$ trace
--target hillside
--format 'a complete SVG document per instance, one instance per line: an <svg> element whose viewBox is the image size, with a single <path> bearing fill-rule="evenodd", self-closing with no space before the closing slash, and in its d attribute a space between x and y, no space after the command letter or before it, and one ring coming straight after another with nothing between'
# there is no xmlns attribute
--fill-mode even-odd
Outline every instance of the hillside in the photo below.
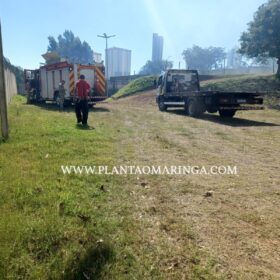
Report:
<svg viewBox="0 0 280 280"><path fill-rule="evenodd" d="M275 76L263 75L265 76L254 75L246 76L236 76L219 79L210 80L201 82L202 89L216 90L227 91L254 91L274 93L280 92L280 81L275 78Z"/></svg>
<svg viewBox="0 0 280 280"><path fill-rule="evenodd" d="M133 94L136 93L151 89L154 87L154 80L158 78L155 76L146 76L134 80L122 88L109 99L112 100L113 100L128 96Z"/></svg>
<svg viewBox="0 0 280 280"><path fill-rule="evenodd" d="M259 92L264 94L264 98L265 104L274 108L280 108L280 80L276 79L275 75L265 75L261 76L257 75L248 75L243 77L237 76L239 77L228 77L221 79L217 79L205 81L201 82L201 89L204 90L230 91L244 91Z"/></svg>

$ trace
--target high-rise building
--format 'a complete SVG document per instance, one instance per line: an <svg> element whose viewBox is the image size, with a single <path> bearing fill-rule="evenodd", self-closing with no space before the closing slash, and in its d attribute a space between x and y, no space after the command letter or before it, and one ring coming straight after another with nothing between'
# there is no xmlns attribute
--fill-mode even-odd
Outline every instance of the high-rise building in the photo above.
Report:
<svg viewBox="0 0 280 280"><path fill-rule="evenodd" d="M114 47L112 48L108 48L107 53L107 57L108 61L107 61L106 65L108 68L106 72L107 74L105 78L110 79L110 77L122 76L126 76L130 75L131 67L131 50L129 50L121 48Z"/></svg>
<svg viewBox="0 0 280 280"><path fill-rule="evenodd" d="M152 61L158 61L162 60L163 52L163 37L158 35L159 34L155 33L153 35L152 52Z"/></svg>

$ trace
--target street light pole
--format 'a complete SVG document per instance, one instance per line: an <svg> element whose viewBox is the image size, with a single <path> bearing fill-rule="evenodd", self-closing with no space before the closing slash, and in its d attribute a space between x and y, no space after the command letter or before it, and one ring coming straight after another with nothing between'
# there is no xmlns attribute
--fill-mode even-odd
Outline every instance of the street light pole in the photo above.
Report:
<svg viewBox="0 0 280 280"><path fill-rule="evenodd" d="M105 61L105 66L106 70L105 68L106 85L106 94L108 97L108 80L107 82L108 78L108 53L107 55L108 49L108 39L117 36L115 35L108 35L105 33L102 35L97 35L97 36L102 38L106 40L105 58L106 62Z"/></svg>

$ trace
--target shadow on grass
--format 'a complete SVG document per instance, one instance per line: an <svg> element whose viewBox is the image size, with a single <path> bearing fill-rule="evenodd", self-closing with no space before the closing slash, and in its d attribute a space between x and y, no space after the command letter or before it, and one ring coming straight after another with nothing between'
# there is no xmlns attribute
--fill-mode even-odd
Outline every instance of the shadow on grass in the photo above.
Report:
<svg viewBox="0 0 280 280"><path fill-rule="evenodd" d="M80 130L94 130L95 128L91 126L87 125L88 126L85 126L81 124L76 124L76 128Z"/></svg>
<svg viewBox="0 0 280 280"><path fill-rule="evenodd" d="M23 105L28 106L35 106L48 111L60 111L59 107L54 103L48 102L44 103L40 103L28 104L26 103ZM66 106L62 112L70 112L74 111L74 106L67 106L67 108Z"/></svg>
<svg viewBox="0 0 280 280"><path fill-rule="evenodd" d="M94 107L90 110L93 112L110 112L110 110L106 108L102 107Z"/></svg>
<svg viewBox="0 0 280 280"><path fill-rule="evenodd" d="M8 139L4 139L1 135L0 133L0 145L3 144L7 143Z"/></svg>
<svg viewBox="0 0 280 280"><path fill-rule="evenodd" d="M239 118L238 117L230 118L221 118L221 117L217 115L208 114L204 114L199 118L203 120L217 123L234 127L247 127L256 126L263 127L268 126L266 127L280 126L280 125L274 123L257 121ZM180 109L174 109L176 110L171 110L167 111L168 113L180 115L188 117L184 110Z"/></svg>
<svg viewBox="0 0 280 280"><path fill-rule="evenodd" d="M93 247L89 248L86 252L81 258L77 257L69 266L66 270L63 279L68 280L100 279L102 275L102 271L104 270L104 266L108 263L112 262L114 257L114 253L111 247L104 243L100 243Z"/></svg>
<svg viewBox="0 0 280 280"><path fill-rule="evenodd" d="M29 105L31 104L26 104L24 105L31 106L36 106L41 108L42 109L49 111L55 111L59 112L60 110L60 109L56 104L49 102L45 103L40 103ZM97 107L93 106L94 107L89 107L89 111L94 113L95 112L110 112L110 110L106 108L102 107L101 107L98 105ZM71 105L64 107L64 109L60 112L63 113L75 112L75 107L74 105Z"/></svg>

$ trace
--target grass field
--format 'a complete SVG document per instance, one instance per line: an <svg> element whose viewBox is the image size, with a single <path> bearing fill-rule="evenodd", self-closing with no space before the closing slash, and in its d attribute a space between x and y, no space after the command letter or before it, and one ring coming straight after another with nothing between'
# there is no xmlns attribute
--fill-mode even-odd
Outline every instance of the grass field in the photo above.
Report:
<svg viewBox="0 0 280 280"><path fill-rule="evenodd" d="M155 102L155 91L149 91L106 103L100 103L90 114L89 124L96 129L84 130L76 126L74 112L70 109L61 113L51 106L45 107L26 105L23 97L17 97L10 106L10 139L0 144L0 182L1 186L0 209L0 237L1 243L0 260L0 279L280 279L280 218L279 166L280 162L280 110L268 109L264 111L239 112L233 120L222 120L216 115L206 115L201 119L191 119L180 110L173 110L163 113L158 111ZM167 175L114 176L104 175L63 175L60 165L161 165L206 165L237 165L239 175L189 175L185 176ZM206 198L205 194L210 191L212 195Z"/></svg>

